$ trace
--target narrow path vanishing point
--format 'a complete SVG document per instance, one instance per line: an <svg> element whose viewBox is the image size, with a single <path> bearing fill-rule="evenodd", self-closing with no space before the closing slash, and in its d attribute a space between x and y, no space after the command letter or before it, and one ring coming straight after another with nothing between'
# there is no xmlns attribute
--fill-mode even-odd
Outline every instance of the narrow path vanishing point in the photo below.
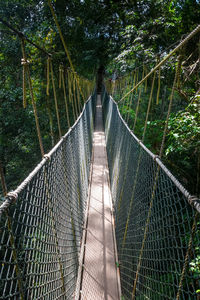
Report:
<svg viewBox="0 0 200 300"><path fill-rule="evenodd" d="M97 95L97 101L95 127L93 139L93 144L94 158L92 168L92 177L88 215L88 221L85 251L84 264L81 294L81 300L98 300L102 299L109 300L119 300L119 290L117 273L113 229L111 210L112 205L111 200L111 194L108 181L109 179L109 175L107 165L107 157L105 143L105 137L102 119L102 108L100 95Z"/></svg>

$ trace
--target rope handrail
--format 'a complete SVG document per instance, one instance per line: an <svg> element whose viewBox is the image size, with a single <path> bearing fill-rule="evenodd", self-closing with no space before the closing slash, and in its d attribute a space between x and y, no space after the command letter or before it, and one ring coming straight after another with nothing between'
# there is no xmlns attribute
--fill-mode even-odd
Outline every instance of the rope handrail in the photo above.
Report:
<svg viewBox="0 0 200 300"><path fill-rule="evenodd" d="M105 93L103 97L104 123L106 135L107 152L115 218L117 246L118 250L122 295L126 299L165 299L191 299L195 297L198 286L196 282L195 265L197 269L198 259L199 230L197 226L200 215L200 198L192 196L172 174L164 164L159 156L153 154L133 133L121 115L117 103ZM141 158L141 162L137 171L139 155ZM133 192L135 197L132 202Z"/></svg>
<svg viewBox="0 0 200 300"><path fill-rule="evenodd" d="M136 136L122 117L118 106L118 104L111 96L111 98L113 102L116 106L117 107L117 111L121 120L125 126L129 133L137 142L153 159L160 167L173 182L176 186L187 199L189 204L192 206L200 213L200 200L197 196L190 194L187 190L179 181L170 171L164 164L161 159L160 156L156 155L147 148L141 140Z"/></svg>
<svg viewBox="0 0 200 300"><path fill-rule="evenodd" d="M92 137L96 96L92 95L85 103L82 111L75 123L48 154L44 155L43 159L22 183L15 190L5 195L4 201L0 207L0 223L1 235L0 252L1 274L0 299L11 297L22 299L33 299L39 297L49 298L62 297L73 297L77 278L77 272L79 265L79 255L87 200L88 184L92 154Z"/></svg>
<svg viewBox="0 0 200 300"><path fill-rule="evenodd" d="M17 200L18 196L22 191L29 183L32 179L38 172L48 160L50 160L52 156L57 150L61 145L65 139L69 136L71 131L76 127L84 112L87 104L90 100L91 102L91 97L89 97L89 99L85 102L81 113L73 125L72 125L64 136L62 136L58 143L46 154L44 154L43 158L41 161L28 176L15 190L8 193L7 194L5 197L5 201L1 204L0 209L0 217L6 209L8 209L9 206Z"/></svg>

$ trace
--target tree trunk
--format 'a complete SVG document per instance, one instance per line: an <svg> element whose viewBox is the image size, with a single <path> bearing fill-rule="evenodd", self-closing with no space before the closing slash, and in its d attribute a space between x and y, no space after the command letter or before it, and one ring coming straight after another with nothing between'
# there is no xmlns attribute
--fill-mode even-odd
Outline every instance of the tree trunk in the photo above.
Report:
<svg viewBox="0 0 200 300"><path fill-rule="evenodd" d="M101 65L98 70L97 75L97 94L101 94L102 90L103 82L104 74L104 70L105 72L104 66Z"/></svg>

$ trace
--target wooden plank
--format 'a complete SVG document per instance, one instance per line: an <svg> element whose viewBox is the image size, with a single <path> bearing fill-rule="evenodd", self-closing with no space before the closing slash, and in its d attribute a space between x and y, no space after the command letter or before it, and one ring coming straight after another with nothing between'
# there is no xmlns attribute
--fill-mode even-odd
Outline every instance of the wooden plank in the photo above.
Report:
<svg viewBox="0 0 200 300"><path fill-rule="evenodd" d="M109 300L119 300L119 290L117 273L113 230L111 210L112 205L111 200L111 195L108 181L109 177L107 165L107 160L105 144L105 137L102 119L102 110L100 96L98 96L97 101L96 116L94 138L93 136L94 157L92 169L92 177L90 198L88 216L88 222L86 240L84 261L81 294L81 300L98 300L102 299Z"/></svg>

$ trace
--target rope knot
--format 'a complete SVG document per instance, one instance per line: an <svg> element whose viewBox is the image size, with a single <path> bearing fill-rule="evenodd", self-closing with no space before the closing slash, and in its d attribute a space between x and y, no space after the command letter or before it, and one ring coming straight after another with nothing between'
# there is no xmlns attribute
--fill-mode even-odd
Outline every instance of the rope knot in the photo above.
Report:
<svg viewBox="0 0 200 300"><path fill-rule="evenodd" d="M198 198L196 197L198 196L189 196L188 199L189 204L193 207L200 213L200 199Z"/></svg>
<svg viewBox="0 0 200 300"><path fill-rule="evenodd" d="M51 158L49 154L44 154L44 156L42 156L48 160L52 159Z"/></svg>
<svg viewBox="0 0 200 300"><path fill-rule="evenodd" d="M21 65L25 66L30 64L30 61L23 58L21 60Z"/></svg>
<svg viewBox="0 0 200 300"><path fill-rule="evenodd" d="M156 161L156 159L160 159L160 156L158 155L154 155L154 156L153 160Z"/></svg>
<svg viewBox="0 0 200 300"><path fill-rule="evenodd" d="M6 195L6 199L7 199L9 204L11 204L15 202L18 198L18 194L16 192L12 191L10 192Z"/></svg>

